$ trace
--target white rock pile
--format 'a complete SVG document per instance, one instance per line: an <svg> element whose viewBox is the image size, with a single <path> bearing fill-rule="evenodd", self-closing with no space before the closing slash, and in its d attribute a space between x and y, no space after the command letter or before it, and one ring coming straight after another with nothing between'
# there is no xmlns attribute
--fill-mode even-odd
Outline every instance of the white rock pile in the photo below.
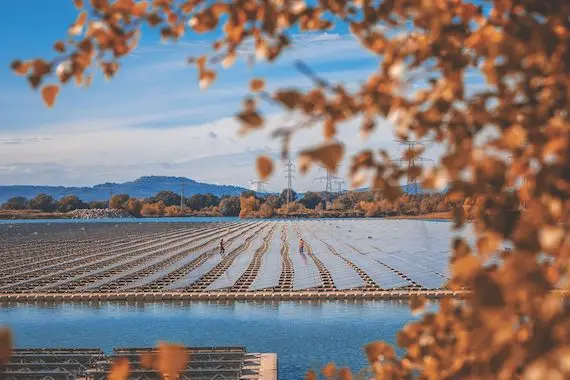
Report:
<svg viewBox="0 0 570 380"><path fill-rule="evenodd" d="M67 213L69 215L74 219L94 219L117 218L135 218L130 214L124 210L108 209L78 209Z"/></svg>

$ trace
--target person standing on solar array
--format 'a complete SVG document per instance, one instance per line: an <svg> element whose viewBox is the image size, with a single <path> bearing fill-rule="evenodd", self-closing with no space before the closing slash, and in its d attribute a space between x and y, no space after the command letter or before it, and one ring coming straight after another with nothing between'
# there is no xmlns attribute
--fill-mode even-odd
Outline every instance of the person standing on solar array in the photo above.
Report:
<svg viewBox="0 0 570 380"><path fill-rule="evenodd" d="M220 253L223 254L225 253L224 243L223 238L220 241Z"/></svg>

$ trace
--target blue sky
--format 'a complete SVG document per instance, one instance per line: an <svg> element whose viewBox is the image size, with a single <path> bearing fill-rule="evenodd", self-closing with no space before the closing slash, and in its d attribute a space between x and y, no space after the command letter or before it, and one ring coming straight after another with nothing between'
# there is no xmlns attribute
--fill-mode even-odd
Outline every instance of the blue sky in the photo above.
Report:
<svg viewBox="0 0 570 380"><path fill-rule="evenodd" d="M237 135L238 127L233 117L247 91L249 79L264 77L271 88L293 86L308 87L311 83L293 67L293 59L302 59L328 80L355 86L378 67L378 60L361 49L356 41L341 27L326 33L295 35L294 46L275 64L257 63L254 69L249 69L242 60L228 70L218 69L219 79L206 91L199 91L196 70L185 63L186 57L211 51L209 43L215 36L187 35L176 45L163 45L154 32L144 29L142 40L134 54L123 61L123 66L114 80L106 81L99 74L89 89L78 88L73 84L65 86L52 110L43 106L40 95L29 88L25 78L14 75L9 69L10 62L17 58L52 57L52 43L65 37L76 16L71 0L24 0L3 2L0 14L0 34L2 41L0 56L0 184L91 185L110 181L119 182L131 180L143 175L168 175L183 176L206 182L249 186L248 180L256 177L254 161L257 154L268 154L278 158L280 142L269 137L272 129L283 124L286 115L277 110L270 110L267 129L244 138ZM355 123L341 127L340 132L350 154L363 147L385 148L397 154L390 123L385 121L368 141L361 140ZM320 142L321 129L316 126L293 139L293 148L298 149ZM312 179L320 174L315 169L304 177L298 174L295 186L299 191L320 189L322 185ZM266 186L268 190L281 190L286 183L278 164L277 171ZM339 175L346 175L346 165L340 169Z"/></svg>

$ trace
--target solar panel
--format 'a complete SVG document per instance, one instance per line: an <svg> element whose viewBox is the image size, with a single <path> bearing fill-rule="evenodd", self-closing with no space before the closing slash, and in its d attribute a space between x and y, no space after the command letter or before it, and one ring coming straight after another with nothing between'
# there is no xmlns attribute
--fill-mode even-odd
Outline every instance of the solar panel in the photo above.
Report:
<svg viewBox="0 0 570 380"><path fill-rule="evenodd" d="M166 286L166 289L171 290L186 288L194 283L210 271L223 260L224 257L220 254L213 254L204 262L184 277ZM242 230L237 233L239 236L234 241L226 243L226 248L236 248L244 244L247 239L251 236L251 233L244 235Z"/></svg>
<svg viewBox="0 0 570 380"><path fill-rule="evenodd" d="M135 281L119 289L120 290L136 289L137 288L142 287L167 276L167 275L180 269L189 264L203 254L213 249L213 241L223 236L228 232L225 228L217 234L204 238L193 244L194 247L202 245L210 241L211 243L186 256L182 259L175 262L168 266Z"/></svg>
<svg viewBox="0 0 570 380"><path fill-rule="evenodd" d="M295 232L292 224L288 226L289 230L287 237L289 246L289 253L293 266L293 290L299 290L312 288L322 286L322 282L319 271L314 261L309 256L306 251L304 253L300 253L299 248L299 238Z"/></svg>
<svg viewBox="0 0 570 380"><path fill-rule="evenodd" d="M312 253L318 258L329 272L336 288L340 290L360 287L365 285L364 281L356 271L351 267L339 256L332 254L328 246L319 240L313 239L310 242Z"/></svg>
<svg viewBox="0 0 570 380"><path fill-rule="evenodd" d="M332 229L326 228L319 229L321 236L325 236L326 241L332 245L340 256L350 261L368 275L373 282L380 287L386 289L398 288L412 284L389 269L366 255L361 253L352 247L353 244L352 233L359 229L357 227L348 226L342 232L335 231L334 235L330 233ZM361 241L355 243L363 252L378 252L374 248L366 245Z"/></svg>
<svg viewBox="0 0 570 380"><path fill-rule="evenodd" d="M217 290L232 287L240 277L244 274L252 260L256 251L263 247L264 242L262 236L258 235L249 245L248 249L238 255L230 266L226 269L225 273L218 278L205 289L207 290Z"/></svg>
<svg viewBox="0 0 570 380"><path fill-rule="evenodd" d="M281 254L282 242L280 233L275 233L266 252L262 255L260 268L256 277L252 284L250 285L249 290L259 290L278 286L282 270L282 261Z"/></svg>
<svg viewBox="0 0 570 380"><path fill-rule="evenodd" d="M444 277L436 273L424 266L419 264L412 260L407 260L403 257L401 252L390 254L379 252L378 253L367 255L380 263L383 263L403 273L413 281L428 289L434 289L441 288L446 281Z"/></svg>
<svg viewBox="0 0 570 380"><path fill-rule="evenodd" d="M160 279L175 271L180 269L187 265L196 259L196 258L212 249L212 245L208 245L188 255L182 259L174 263L163 269L142 278L126 286L119 289L120 290L136 289L137 288L142 287Z"/></svg>

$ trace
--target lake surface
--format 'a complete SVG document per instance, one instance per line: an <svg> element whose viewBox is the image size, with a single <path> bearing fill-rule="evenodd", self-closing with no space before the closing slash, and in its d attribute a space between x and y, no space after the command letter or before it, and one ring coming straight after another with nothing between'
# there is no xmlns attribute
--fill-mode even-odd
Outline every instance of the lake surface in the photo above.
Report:
<svg viewBox="0 0 570 380"><path fill-rule="evenodd" d="M109 354L113 347L152 346L161 340L195 346L237 345L246 347L248 352L274 352L278 354L279 378L286 380L301 379L308 368L319 369L329 361L334 361L339 366L347 366L356 371L366 367L362 346L377 339L395 343L396 332L405 324L415 318L405 303L394 301L372 301L358 303L336 302L308 303L285 302L277 303L170 303L129 305L125 304L109 303L51 305L0 305L0 325L8 325L14 333L16 347L87 347L100 348Z"/></svg>

